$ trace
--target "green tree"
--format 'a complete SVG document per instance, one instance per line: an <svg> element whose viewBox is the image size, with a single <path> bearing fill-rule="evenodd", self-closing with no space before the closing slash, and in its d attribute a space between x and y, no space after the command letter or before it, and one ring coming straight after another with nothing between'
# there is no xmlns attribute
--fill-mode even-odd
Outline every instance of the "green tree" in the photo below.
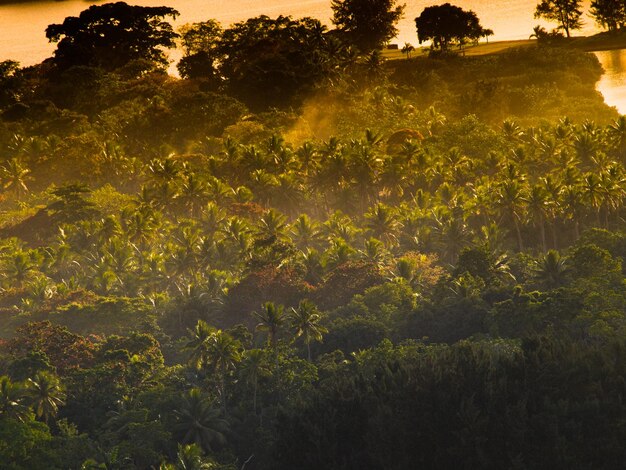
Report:
<svg viewBox="0 0 626 470"><path fill-rule="evenodd" d="M344 61L341 53L331 54L333 41L326 33L326 28L317 20L310 18L293 19L283 16L273 19L266 16L260 16L231 26L223 32L219 47L219 72L232 92L250 106L259 107L292 105L295 100L302 99L315 85L336 74L338 65Z"/></svg>
<svg viewBox="0 0 626 470"><path fill-rule="evenodd" d="M276 305L272 302L267 302L262 305L262 311L253 313L259 322L256 326L257 331L258 330L267 332L269 345L275 352L277 347L279 334L285 323L284 305Z"/></svg>
<svg viewBox="0 0 626 470"><path fill-rule="evenodd" d="M543 0L536 6L535 18L544 18L549 21L553 21L558 23L558 29L563 30L569 39L572 30L576 30L581 28L583 24L581 18L582 12L581 8L582 4L581 0Z"/></svg>
<svg viewBox="0 0 626 470"><path fill-rule="evenodd" d="M62 24L50 24L46 30L46 36L50 42L57 43L57 48L54 54L54 63L62 68L80 65L100 67L106 70L113 70L125 65L134 60L147 60L165 68L168 62L162 48L174 48L177 35L165 18L170 17L174 20L179 13L171 7L154 7L132 6L122 2L92 6L80 13L78 17L67 17Z"/></svg>
<svg viewBox="0 0 626 470"><path fill-rule="evenodd" d="M535 268L535 278L549 288L554 288L562 286L564 284L566 277L570 270L568 257L562 257L558 251L554 250L550 250L537 261Z"/></svg>
<svg viewBox="0 0 626 470"><path fill-rule="evenodd" d="M590 14L595 20L598 25L610 31L615 31L618 29L623 27L626 22L626 3L621 0L593 0L590 5Z"/></svg>
<svg viewBox="0 0 626 470"><path fill-rule="evenodd" d="M211 371L218 376L219 389L222 405L225 410L226 407L226 376L236 365L241 359L241 343L225 332L221 330L217 330L210 334L206 341L206 362Z"/></svg>
<svg viewBox="0 0 626 470"><path fill-rule="evenodd" d="M258 386L259 378L268 373L267 362L267 354L265 350L261 349L250 349L245 351L244 351L241 362L238 368L239 373L247 384L252 386L253 392L253 409L255 416L257 412L257 404Z"/></svg>
<svg viewBox="0 0 626 470"><path fill-rule="evenodd" d="M183 396L179 406L174 412L176 419L174 430L178 435L182 444L196 444L206 451L211 451L214 447L223 445L226 441L225 434L229 429L228 422L224 419L220 417L221 413L219 409L212 406L210 399L203 395L201 391L197 388L193 388L188 393Z"/></svg>
<svg viewBox="0 0 626 470"><path fill-rule="evenodd" d="M307 357L310 363L312 361L310 344L314 341L321 342L324 334L328 332L328 329L321 325L322 316L313 303L307 300L302 300L296 309L292 307L290 314L291 325L295 332L295 338L302 337L307 349Z"/></svg>
<svg viewBox="0 0 626 470"><path fill-rule="evenodd" d="M29 192L29 189L26 183L30 179L29 175L31 172L24 163L16 158L11 158L4 166L0 167L0 179L4 189L11 189L14 193L18 202L24 194Z"/></svg>
<svg viewBox="0 0 626 470"><path fill-rule="evenodd" d="M63 391L58 378L50 373L40 372L34 377L27 380L27 391L33 407L35 414L38 418L42 418L45 423L48 423L49 419L55 417L58 411L58 408L64 404L65 393Z"/></svg>
<svg viewBox="0 0 626 470"><path fill-rule="evenodd" d="M194 328L194 329L190 331L190 337L183 347L184 350L189 351L189 362L197 369L201 369L206 366L208 359L208 343L211 336L215 330L211 327L203 320L199 320Z"/></svg>
<svg viewBox="0 0 626 470"><path fill-rule="evenodd" d="M26 421L31 414L27 402L28 396L23 386L19 383L15 383L7 376L0 376L0 418L16 420L21 422Z"/></svg>
<svg viewBox="0 0 626 470"><path fill-rule="evenodd" d="M332 0L331 5L333 12L333 24L345 35L347 42L356 46L363 52L369 52L380 47L397 35L398 31L396 27L397 22L402 18L405 5L397 5L395 0Z"/></svg>
<svg viewBox="0 0 626 470"><path fill-rule="evenodd" d="M493 34L493 31L485 29L481 26L478 18L474 12L470 11L466 11L459 7L447 3L442 5L426 7L422 12L415 20L418 38L420 44L426 41L432 41L432 48L440 50L444 52L449 50L449 47L454 44L462 45L468 41L476 41L481 38Z"/></svg>
<svg viewBox="0 0 626 470"><path fill-rule="evenodd" d="M222 32L221 26L215 20L208 20L208 21L186 25L180 28L181 43L184 53L183 57L177 65L177 69L183 78L213 78L216 73L217 60L219 59L218 47Z"/></svg>

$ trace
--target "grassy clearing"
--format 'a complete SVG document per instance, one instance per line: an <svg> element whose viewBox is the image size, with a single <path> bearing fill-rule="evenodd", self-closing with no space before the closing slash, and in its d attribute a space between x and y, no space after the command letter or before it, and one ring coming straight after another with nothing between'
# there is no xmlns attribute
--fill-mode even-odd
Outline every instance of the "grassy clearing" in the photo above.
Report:
<svg viewBox="0 0 626 470"><path fill-rule="evenodd" d="M626 32L622 32L610 33L606 32L591 36L587 36L575 37L559 41L559 45L582 50L589 52L605 50L620 49L626 49ZM479 56L497 54L504 52L513 48L530 46L536 44L536 40L526 39L528 40L515 40L486 42L466 47L459 53L465 56ZM391 60L407 59L407 56L399 50L386 49L381 52L385 58ZM415 51L411 52L410 58L427 56L429 52L429 47L416 47Z"/></svg>

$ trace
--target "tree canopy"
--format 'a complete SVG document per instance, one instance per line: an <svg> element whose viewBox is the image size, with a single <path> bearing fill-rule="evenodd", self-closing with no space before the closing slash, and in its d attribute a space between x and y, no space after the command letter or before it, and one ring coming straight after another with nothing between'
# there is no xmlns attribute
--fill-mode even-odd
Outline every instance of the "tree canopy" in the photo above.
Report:
<svg viewBox="0 0 626 470"><path fill-rule="evenodd" d="M595 20L597 24L609 31L614 31L625 26L626 22L626 3L622 1L610 0L593 0L590 5L590 14Z"/></svg>
<svg viewBox="0 0 626 470"><path fill-rule="evenodd" d="M459 7L447 3L442 5L427 7L422 12L415 20L419 42L432 41L432 48L447 51L451 45L456 44L461 45L468 41L476 41L482 37L492 35L493 31L486 29L481 26L478 18L474 12L470 11L466 11Z"/></svg>
<svg viewBox="0 0 626 470"><path fill-rule="evenodd" d="M134 60L149 60L161 66L167 65L167 60L162 48L171 48L175 46L174 40L178 36L165 18L170 17L174 20L179 13L171 7L155 7L131 6L123 2L93 5L80 13L78 17L68 17L60 24L50 24L46 30L46 36L50 42L58 43L54 56L54 63L63 68L79 65L88 65L110 70L118 68Z"/></svg>
<svg viewBox="0 0 626 470"><path fill-rule="evenodd" d="M318 20L310 18L293 19L284 15L274 19L265 16L261 16L233 25L224 31L217 46L218 59L218 71L234 94L241 97L246 102L255 105L282 105L311 91L314 86L337 71L339 64L345 61L342 49L333 38L328 35L326 29Z"/></svg>
<svg viewBox="0 0 626 470"><path fill-rule="evenodd" d="M572 31L581 28L583 24L581 19L582 13L582 4L581 0L542 0L536 7L535 18L544 18L558 23L558 29L563 30L568 38Z"/></svg>
<svg viewBox="0 0 626 470"><path fill-rule="evenodd" d="M397 22L402 18L405 6L396 4L396 0L332 0L331 6L333 11L333 23L345 36L348 42L354 45L364 52L368 52L381 46L386 42L395 37L398 31L396 27Z"/></svg>

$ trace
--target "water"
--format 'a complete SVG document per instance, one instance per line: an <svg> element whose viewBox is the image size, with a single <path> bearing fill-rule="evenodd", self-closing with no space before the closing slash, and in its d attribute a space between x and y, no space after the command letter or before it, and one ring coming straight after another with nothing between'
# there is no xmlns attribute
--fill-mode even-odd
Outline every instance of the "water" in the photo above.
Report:
<svg viewBox="0 0 626 470"><path fill-rule="evenodd" d="M0 0L0 60L11 59L19 61L23 65L33 65L52 55L55 45L48 43L45 37L45 29L48 24L62 22L65 17L77 15L91 4L83 0L41 1L7 4L6 0ZM280 14L297 17L312 16L329 25L332 14L329 0L125 0L129 3L147 6L167 5L176 8L181 14L175 24L203 21L211 18L216 19L226 26L232 23L263 14L274 17ZM532 32L532 28L540 22L532 17L538 0L460 0L455 3L465 9L470 9L476 12L483 26L495 30L494 40L527 39ZM417 45L414 20L426 6L445 2L434 0L408 0L404 18L398 25L400 31L396 42L403 44L407 42ZM592 20L585 15L585 27L579 34L586 34L595 32Z"/></svg>
<svg viewBox="0 0 626 470"><path fill-rule="evenodd" d="M605 72L597 86L597 88L603 95L607 104L616 107L620 114L626 114L626 49L601 51L595 53L603 67Z"/></svg>

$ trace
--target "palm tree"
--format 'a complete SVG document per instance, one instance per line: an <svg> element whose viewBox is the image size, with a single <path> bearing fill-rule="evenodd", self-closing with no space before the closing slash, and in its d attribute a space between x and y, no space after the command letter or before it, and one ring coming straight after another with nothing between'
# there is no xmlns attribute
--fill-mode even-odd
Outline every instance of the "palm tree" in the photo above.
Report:
<svg viewBox="0 0 626 470"><path fill-rule="evenodd" d="M8 376L0 376L0 418L4 417L20 421L24 421L29 417L30 410L26 403L28 397L23 387L19 384L12 382Z"/></svg>
<svg viewBox="0 0 626 470"><path fill-rule="evenodd" d="M622 115L616 120L607 128L607 132L612 148L616 155L619 159L623 159L626 154L626 116Z"/></svg>
<svg viewBox="0 0 626 470"><path fill-rule="evenodd" d="M269 345L275 352L277 346L278 336L282 327L285 322L284 307L281 305L276 306L273 302L267 302L262 305L262 310L259 312L253 312L253 314L259 321L255 328L258 330L267 332Z"/></svg>
<svg viewBox="0 0 626 470"><path fill-rule="evenodd" d="M548 288L554 288L563 285L565 277L569 270L569 262L567 257L562 257L558 251L554 250L549 250L544 256L537 260L535 268L535 275L536 279L543 282Z"/></svg>
<svg viewBox="0 0 626 470"><path fill-rule="evenodd" d="M471 238L468 228L462 217L446 217L442 219L436 219L435 235L440 246L451 264L455 263L461 250L470 244Z"/></svg>
<svg viewBox="0 0 626 470"><path fill-rule="evenodd" d="M257 412L257 403L258 381L261 376L268 373L267 364L267 358L266 351L261 349L251 349L244 351L241 362L238 369L239 373L247 384L252 385L253 391L253 407L255 416Z"/></svg>
<svg viewBox="0 0 626 470"><path fill-rule="evenodd" d="M203 320L198 320L198 321L194 329L189 331L190 335L189 339L182 348L190 352L189 363L199 370L203 368L207 364L208 358L208 345L209 339L214 332L214 328L210 326Z"/></svg>
<svg viewBox="0 0 626 470"><path fill-rule="evenodd" d="M312 302L305 300L301 300L297 308L291 308L290 315L291 325L295 332L295 338L302 337L307 348L307 358L311 363L311 352L310 345L312 341L321 342L324 334L328 332L326 328L320 324L322 318L320 313Z"/></svg>
<svg viewBox="0 0 626 470"><path fill-rule="evenodd" d="M523 211L524 195L524 188L518 179L506 179L500 186L498 193L498 197L502 208L504 209L505 213L513 223L517 240L518 250L523 252L523 241L520 226Z"/></svg>
<svg viewBox="0 0 626 470"><path fill-rule="evenodd" d="M180 437L180 441L185 444L193 443L200 447L205 451L211 451L215 445L222 445L226 442L225 433L229 430L228 422L224 419L220 417L221 413L219 409L214 407L211 401L206 397L202 393L199 388L193 388L187 394L183 396L179 408L174 411L176 418L176 422L174 426L174 430Z"/></svg>
<svg viewBox="0 0 626 470"><path fill-rule="evenodd" d="M51 374L43 372L39 372L35 377L27 380L27 390L36 416L43 419L45 423L48 423L49 419L55 417L58 411L59 406L63 406L65 395L57 377Z"/></svg>
<svg viewBox="0 0 626 470"><path fill-rule="evenodd" d="M19 201L24 193L28 193L29 189L26 183L28 180L30 171L21 161L16 158L13 158L7 162L4 166L0 167L0 179L5 190L6 189L11 189L14 191L16 199Z"/></svg>
<svg viewBox="0 0 626 470"><path fill-rule="evenodd" d="M388 246L395 246L398 242L398 233L400 226L400 224L391 208L383 204L379 203L369 210L365 216L366 222L366 226L369 230L372 236L382 241Z"/></svg>
<svg viewBox="0 0 626 470"><path fill-rule="evenodd" d="M537 185L533 185L525 199L530 216L538 228L539 228L542 246L542 250L545 254L547 250L546 236L545 229L545 224L547 201L548 196L543 186Z"/></svg>
<svg viewBox="0 0 626 470"><path fill-rule="evenodd" d="M37 270L37 265L33 258L33 253L29 251L18 250L6 255L3 260L2 273L4 278L9 280L14 286L21 287L26 280Z"/></svg>
<svg viewBox="0 0 626 470"><path fill-rule="evenodd" d="M218 376L219 386L219 390L223 408L226 409L226 376L235 366L241 359L241 343L222 330L218 330L211 333L206 341L206 351L205 360L208 367Z"/></svg>
<svg viewBox="0 0 626 470"><path fill-rule="evenodd" d="M314 249L308 248L304 251L301 251L299 255L299 263L303 266L305 273L305 280L313 285L317 284L321 281L325 271L324 266L322 263L322 257L318 251Z"/></svg>
<svg viewBox="0 0 626 470"><path fill-rule="evenodd" d="M588 173L583 177L581 190L583 199L591 209L593 209L595 213L597 226L601 225L600 213L602 204L602 192L603 194L602 182L598 176L594 173Z"/></svg>
<svg viewBox="0 0 626 470"><path fill-rule="evenodd" d="M214 463L202 455L203 453L202 448L196 444L182 445L179 444L175 464L162 464L159 470L211 470L216 468Z"/></svg>
<svg viewBox="0 0 626 470"><path fill-rule="evenodd" d="M406 55L407 60L409 59L412 52L415 51L415 47L409 43L407 43L409 42L405 43L401 50L402 53Z"/></svg>
<svg viewBox="0 0 626 470"><path fill-rule="evenodd" d="M320 239L320 231L317 223L311 220L309 216L305 214L301 214L290 226L290 232L291 238L296 247L301 250L305 250L314 247Z"/></svg>
<svg viewBox="0 0 626 470"><path fill-rule="evenodd" d="M286 218L284 215L272 208L263 215L260 219L256 229L256 234L264 239L284 239L286 236L285 230L286 226Z"/></svg>

